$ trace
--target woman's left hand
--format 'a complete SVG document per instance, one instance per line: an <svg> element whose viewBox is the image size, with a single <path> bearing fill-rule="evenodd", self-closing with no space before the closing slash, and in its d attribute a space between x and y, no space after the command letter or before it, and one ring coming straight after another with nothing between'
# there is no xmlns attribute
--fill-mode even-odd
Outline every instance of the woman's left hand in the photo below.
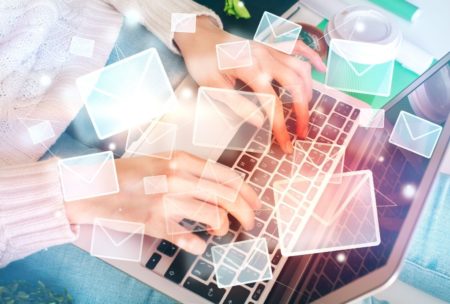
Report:
<svg viewBox="0 0 450 304"><path fill-rule="evenodd" d="M226 32L217 27L210 17L202 16L197 18L196 33L175 33L174 39L184 58L189 72L196 82L202 86L233 89L237 80L241 80L255 92L277 95L272 85L272 80L276 80L281 86L288 89L293 98L294 109L297 119L297 135L301 138L305 138L307 134L309 117L308 104L312 96L311 64L319 71L324 72L326 68L318 54L299 40L296 44L293 54L304 56L309 62L303 61L259 43L251 41L253 65L246 67L219 71L216 54L216 45L223 43L235 41L242 41L243 39ZM293 149L285 123L281 100L277 97L274 116L273 127L274 136L285 153L292 153Z"/></svg>

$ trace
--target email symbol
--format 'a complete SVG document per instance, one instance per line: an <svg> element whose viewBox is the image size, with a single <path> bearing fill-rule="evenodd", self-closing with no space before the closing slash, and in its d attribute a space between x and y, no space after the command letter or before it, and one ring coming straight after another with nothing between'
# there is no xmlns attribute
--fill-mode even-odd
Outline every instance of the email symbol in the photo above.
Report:
<svg viewBox="0 0 450 304"><path fill-rule="evenodd" d="M103 139L146 123L165 114L174 110L177 105L177 100L156 49L149 49L100 69L77 79L77 86L83 99L90 118L99 139Z"/></svg>
<svg viewBox="0 0 450 304"><path fill-rule="evenodd" d="M253 65L252 58L251 47L249 41L247 40L245 41L240 41L224 43L216 45L216 51L219 70L223 70L230 69L246 67Z"/></svg>
<svg viewBox="0 0 450 304"><path fill-rule="evenodd" d="M174 193L164 195L163 200L163 204L165 213L166 231L168 235L176 235L194 232L208 231L210 229L218 229L220 226L220 212L218 202L215 196L210 194L198 193L198 191L190 191L192 192ZM204 218L208 218L208 228L205 224Z"/></svg>
<svg viewBox="0 0 450 304"><path fill-rule="evenodd" d="M200 87L198 93L195 114L193 141L194 145L202 146L212 148L225 149L263 153L269 149L271 142L271 132L273 124L275 101L274 95L204 87ZM260 144L250 145L250 140L256 131L265 129L261 132L258 140Z"/></svg>
<svg viewBox="0 0 450 304"><path fill-rule="evenodd" d="M384 128L385 113L386 112L382 109L361 108L363 109L360 109L360 113L358 119L359 126L366 128Z"/></svg>
<svg viewBox="0 0 450 304"><path fill-rule="evenodd" d="M196 14L184 13L172 13L171 18L171 32L195 33L196 31Z"/></svg>
<svg viewBox="0 0 450 304"><path fill-rule="evenodd" d="M107 195L119 192L119 188L114 159L112 151L104 152L69 158L59 160L58 165L63 194L65 201L73 201L88 198Z"/></svg>
<svg viewBox="0 0 450 304"><path fill-rule="evenodd" d="M222 245L213 246L211 249L217 283L219 288L225 288L237 285L241 285L263 281L272 279L272 273L270 260L266 238L259 238Z"/></svg>
<svg viewBox="0 0 450 304"><path fill-rule="evenodd" d="M244 175L237 171L234 171L227 167L212 161L208 160L205 165L202 172L201 176L197 184L197 190L200 191L211 192L212 187L216 188L218 184L222 188L218 191L213 191L217 196L229 202L235 202L238 196L240 189L244 182Z"/></svg>
<svg viewBox="0 0 450 304"><path fill-rule="evenodd" d="M144 177L143 181L144 185L144 193L147 195L159 194L168 192L168 185L167 176L165 175L160 175L156 176L150 176Z"/></svg>
<svg viewBox="0 0 450 304"><path fill-rule="evenodd" d="M111 259L137 262L141 261L142 252L145 229L145 225L142 223L123 221L101 218L96 218L94 221L90 252L92 256Z"/></svg>
<svg viewBox="0 0 450 304"><path fill-rule="evenodd" d="M424 157L431 158L432 155L443 128L441 126L419 117L404 111L401 111L398 117L391 134L389 140L390 143Z"/></svg>
<svg viewBox="0 0 450 304"><path fill-rule="evenodd" d="M388 60L383 55L381 60L379 54L386 53L385 46L379 44L356 41L336 39L332 39L330 45L325 82L326 85L345 91L350 92L384 96L390 96L396 53L388 54ZM354 54L360 54L359 57Z"/></svg>
<svg viewBox="0 0 450 304"><path fill-rule="evenodd" d="M42 143L46 141L55 137L55 133L51 124L50 121L44 120L32 126L27 128L28 132L29 135L33 143L33 144L37 144Z"/></svg>
<svg viewBox="0 0 450 304"><path fill-rule="evenodd" d="M95 41L94 40L76 36L73 36L70 44L69 51L71 54L83 57L91 58L93 55L95 45Z"/></svg>
<svg viewBox="0 0 450 304"><path fill-rule="evenodd" d="M277 206L276 213L280 239L280 245L283 255L290 256L311 254L375 246L380 245L380 234L374 185L371 171L355 171L341 174L341 183L329 183L323 192L311 215L306 217L302 216L301 208L309 202L305 201L294 209L289 203L281 201ZM297 229L302 221L306 222L301 232L297 234Z"/></svg>
<svg viewBox="0 0 450 304"><path fill-rule="evenodd" d="M138 155L163 159L171 159L176 142L178 126L175 124L158 121L152 124L151 127L145 130L140 127L137 127L129 130L126 143L126 151L134 155Z"/></svg>
<svg viewBox="0 0 450 304"><path fill-rule="evenodd" d="M261 43L285 53L290 54L293 52L302 28L301 26L295 23L280 17L268 12L264 12L264 13L256 31L254 38L254 40Z"/></svg>

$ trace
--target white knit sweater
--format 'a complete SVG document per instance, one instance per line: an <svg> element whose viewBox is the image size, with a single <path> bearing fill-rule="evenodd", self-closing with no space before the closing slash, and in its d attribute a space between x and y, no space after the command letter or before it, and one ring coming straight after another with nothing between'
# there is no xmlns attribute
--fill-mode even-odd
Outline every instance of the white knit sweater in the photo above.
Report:
<svg viewBox="0 0 450 304"><path fill-rule="evenodd" d="M63 200L55 161L37 162L69 124L83 105L75 86L75 78L104 66L116 39L122 23L122 14L133 9L142 15L141 22L175 52L170 28L171 12L181 12L212 16L220 26L220 20L212 11L189 0L4 0L0 0L0 267L41 249L73 240L74 236L64 212ZM95 40L93 56L83 57L69 52L73 36ZM49 121L55 136L35 145L27 129L43 121Z"/></svg>

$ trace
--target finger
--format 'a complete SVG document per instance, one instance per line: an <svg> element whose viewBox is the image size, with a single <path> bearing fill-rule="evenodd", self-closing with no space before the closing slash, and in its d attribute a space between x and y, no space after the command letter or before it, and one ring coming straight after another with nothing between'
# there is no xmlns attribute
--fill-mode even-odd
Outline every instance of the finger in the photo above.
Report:
<svg viewBox="0 0 450 304"><path fill-rule="evenodd" d="M224 106L229 109L233 112L240 117L244 119L253 125L259 128L264 124L265 120L264 113L260 111L258 107L248 99L244 97L244 93L240 91L234 90L230 82L225 79L217 79L214 88L205 88L209 97L210 97L212 102L216 102L220 103L219 107ZM230 90L225 91L222 89L217 89L217 87L229 89Z"/></svg>
<svg viewBox="0 0 450 304"><path fill-rule="evenodd" d="M316 52L308 46L302 41L298 40L294 48L293 54L300 55L308 59L313 66L319 71L321 72L325 72L327 68L326 67L318 53Z"/></svg>
<svg viewBox="0 0 450 304"><path fill-rule="evenodd" d="M253 75L246 74L241 76L241 79L247 83L249 83L253 90L254 91L260 93L264 93L272 95L276 97L274 114L273 121L273 129L274 135L276 139L282 150L286 153L291 154L293 150L292 144L285 124L285 120L283 110L282 103L275 91L271 85L271 78L269 82L265 79L268 77L261 77L261 80L256 81L251 77L255 76ZM272 70L273 65L270 65L265 68ZM267 73L271 75L273 73Z"/></svg>
<svg viewBox="0 0 450 304"><path fill-rule="evenodd" d="M181 248L193 254L198 255L202 254L206 249L206 242L198 236L193 233L188 229L180 225L176 222L170 223L179 227L176 228L179 234L166 234L160 238L168 240L172 243Z"/></svg>
<svg viewBox="0 0 450 304"><path fill-rule="evenodd" d="M211 170L204 170L207 163L205 160L184 152L177 152L171 164L172 169L175 170L188 173L196 177L203 177L219 184L226 184L231 187L235 187L235 190L239 191L239 194L248 205L255 209L260 207L261 203L256 192L246 183L225 183L228 181L238 179L242 177L236 172L228 167L218 163L208 162L211 167ZM171 186L174 190L179 189L176 185ZM226 188L227 194L231 189Z"/></svg>

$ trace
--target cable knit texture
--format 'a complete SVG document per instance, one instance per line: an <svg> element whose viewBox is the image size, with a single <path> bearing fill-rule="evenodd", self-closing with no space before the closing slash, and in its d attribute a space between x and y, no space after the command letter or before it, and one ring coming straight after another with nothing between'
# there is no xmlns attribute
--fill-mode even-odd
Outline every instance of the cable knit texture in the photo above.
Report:
<svg viewBox="0 0 450 304"><path fill-rule="evenodd" d="M220 19L210 10L189 0L170 0L166 1L136 0L0 0L0 229L0 266L47 247L72 241L74 237L64 212L63 201L55 161L37 162L64 131L83 105L75 84L76 78L104 66L116 39L122 23L121 13L125 14L133 9L141 14L141 22L176 53L170 26L172 12L187 13L212 16L221 27ZM92 57L82 57L69 52L73 36L96 41ZM34 144L29 129L42 122L49 123L55 135Z"/></svg>

